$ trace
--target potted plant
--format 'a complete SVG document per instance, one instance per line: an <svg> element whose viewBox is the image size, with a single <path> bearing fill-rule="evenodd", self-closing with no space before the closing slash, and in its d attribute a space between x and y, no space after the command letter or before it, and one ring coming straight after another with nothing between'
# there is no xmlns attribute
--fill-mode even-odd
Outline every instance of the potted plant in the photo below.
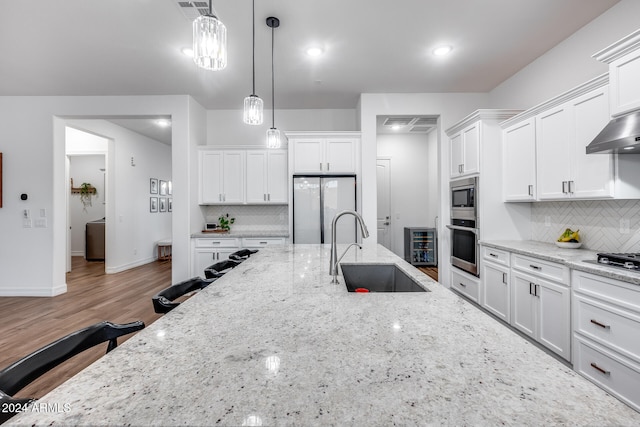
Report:
<svg viewBox="0 0 640 427"><path fill-rule="evenodd" d="M219 227L221 231L226 232L230 231L230 225L234 223L236 218L232 217L230 218L228 212L227 214L219 216L218 220L219 222Z"/></svg>
<svg viewBox="0 0 640 427"><path fill-rule="evenodd" d="M85 211L87 206L92 206L91 198L93 194L97 194L96 188L89 183L83 182L80 187L80 199L83 204Z"/></svg>

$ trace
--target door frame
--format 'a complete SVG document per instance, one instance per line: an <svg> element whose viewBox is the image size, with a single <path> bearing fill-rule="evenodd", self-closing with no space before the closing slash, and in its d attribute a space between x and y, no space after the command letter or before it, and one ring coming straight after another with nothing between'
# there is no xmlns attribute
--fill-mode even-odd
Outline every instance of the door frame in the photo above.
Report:
<svg viewBox="0 0 640 427"><path fill-rule="evenodd" d="M393 222L391 221L392 213L393 199L391 188L391 175L390 168L391 170L392 157L388 156L376 156L376 168L377 168L379 160L384 160L388 161L389 166L388 185L389 190L388 192L389 196L388 199L389 207L389 218L391 223L389 227L387 232L389 241L389 250L393 252L394 235L394 231ZM376 198L378 195L378 190L381 184L376 180ZM376 220L377 218L377 205L376 207ZM376 222L376 228L377 226L377 220Z"/></svg>

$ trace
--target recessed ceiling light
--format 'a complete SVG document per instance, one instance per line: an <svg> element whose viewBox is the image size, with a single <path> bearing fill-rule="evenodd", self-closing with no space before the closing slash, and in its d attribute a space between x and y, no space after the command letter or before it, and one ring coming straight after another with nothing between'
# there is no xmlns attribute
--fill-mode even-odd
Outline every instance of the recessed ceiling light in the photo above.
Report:
<svg viewBox="0 0 640 427"><path fill-rule="evenodd" d="M394 125L390 128L392 128L392 130L397 130L401 129L401 126L399 125Z"/></svg>
<svg viewBox="0 0 640 427"><path fill-rule="evenodd" d="M323 51L323 49L319 47L310 47L306 49L306 52L308 56L315 57L322 55Z"/></svg>
<svg viewBox="0 0 640 427"><path fill-rule="evenodd" d="M636 147L632 146L627 146L629 147L624 147L624 150L632 150Z"/></svg>
<svg viewBox="0 0 640 427"><path fill-rule="evenodd" d="M181 49L181 53L186 56L190 58L193 58L194 54L193 48L185 47Z"/></svg>
<svg viewBox="0 0 640 427"><path fill-rule="evenodd" d="M171 125L171 124L170 120L164 119L158 119L157 121L156 119L156 124L161 127L167 127Z"/></svg>
<svg viewBox="0 0 640 427"><path fill-rule="evenodd" d="M447 45L448 46L442 46L438 47L433 50L433 54L437 56L442 56L446 55L452 51L452 47Z"/></svg>

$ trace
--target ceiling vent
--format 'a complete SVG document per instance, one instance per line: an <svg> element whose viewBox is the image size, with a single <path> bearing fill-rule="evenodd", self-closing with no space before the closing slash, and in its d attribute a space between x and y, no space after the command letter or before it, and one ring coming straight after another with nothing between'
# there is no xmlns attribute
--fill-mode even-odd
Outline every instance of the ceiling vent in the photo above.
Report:
<svg viewBox="0 0 640 427"><path fill-rule="evenodd" d="M420 118L416 118L412 125L417 126L436 126L437 124L437 118L433 117L418 117Z"/></svg>
<svg viewBox="0 0 640 427"><path fill-rule="evenodd" d="M386 126L404 126L408 125L412 122L413 118L401 117L389 117L384 121L383 125Z"/></svg>
<svg viewBox="0 0 640 427"><path fill-rule="evenodd" d="M205 1L174 1L178 6L180 10L187 20L191 22L199 16L209 14L209 3ZM214 8L211 12L215 15L217 15Z"/></svg>
<svg viewBox="0 0 640 427"><path fill-rule="evenodd" d="M409 133L427 133L434 129L435 126L413 126L409 131Z"/></svg>

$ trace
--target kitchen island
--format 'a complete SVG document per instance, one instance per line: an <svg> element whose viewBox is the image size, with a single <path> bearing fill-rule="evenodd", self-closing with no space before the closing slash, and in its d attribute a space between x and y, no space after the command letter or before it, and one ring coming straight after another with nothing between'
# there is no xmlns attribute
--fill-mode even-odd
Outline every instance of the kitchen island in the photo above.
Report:
<svg viewBox="0 0 640 427"><path fill-rule="evenodd" d="M640 415L535 346L382 247L351 248L343 262L395 263L431 292L393 293L348 293L343 283L332 285L329 270L330 247L324 245L287 245L267 247L38 401L49 406L49 411L23 413L9 421L26 425L427 425L436 424L459 425L640 425Z"/></svg>

